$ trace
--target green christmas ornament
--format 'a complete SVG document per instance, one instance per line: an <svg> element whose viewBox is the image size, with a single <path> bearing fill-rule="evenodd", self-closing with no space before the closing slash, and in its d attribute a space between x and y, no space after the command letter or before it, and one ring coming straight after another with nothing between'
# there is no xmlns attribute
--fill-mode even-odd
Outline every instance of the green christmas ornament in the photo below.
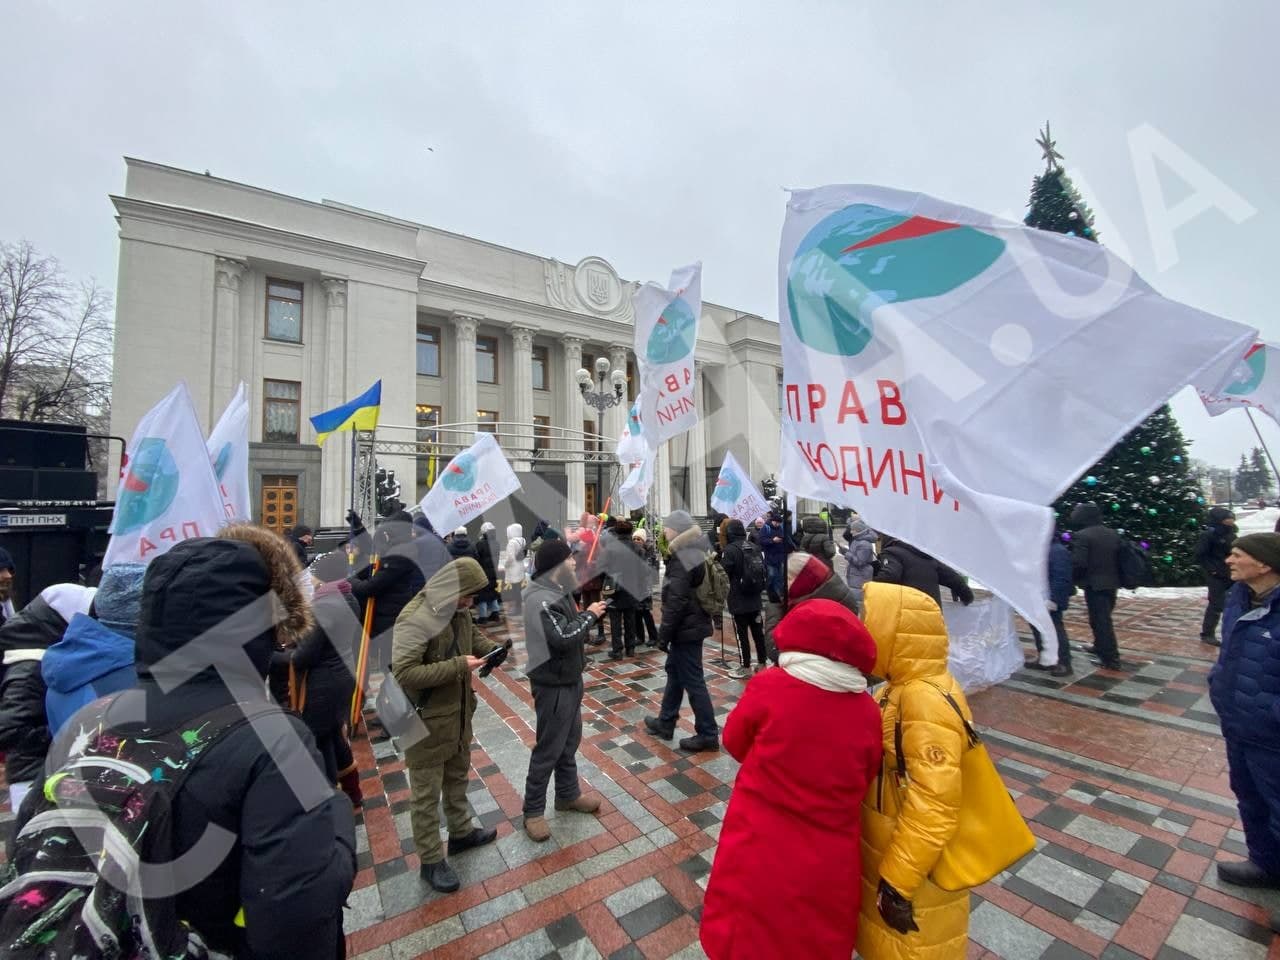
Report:
<svg viewBox="0 0 1280 960"><path fill-rule="evenodd" d="M1152 452L1152 447L1143 445L1140 449L1140 453L1144 456L1149 456Z"/></svg>
<svg viewBox="0 0 1280 960"><path fill-rule="evenodd" d="M1158 510L1153 507L1148 509L1147 513L1151 516L1155 516L1158 514Z"/></svg>
<svg viewBox="0 0 1280 960"><path fill-rule="evenodd" d="M1111 503L1111 510L1117 512L1121 509L1120 503Z"/></svg>
<svg viewBox="0 0 1280 960"><path fill-rule="evenodd" d="M1162 559L1165 564L1172 565L1174 557L1170 554L1165 554Z"/></svg>

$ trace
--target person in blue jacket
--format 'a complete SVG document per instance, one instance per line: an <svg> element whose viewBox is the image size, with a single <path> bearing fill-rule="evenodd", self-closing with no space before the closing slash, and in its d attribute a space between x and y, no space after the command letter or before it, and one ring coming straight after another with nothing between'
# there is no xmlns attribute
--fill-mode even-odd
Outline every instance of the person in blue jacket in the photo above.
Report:
<svg viewBox="0 0 1280 960"><path fill-rule="evenodd" d="M46 685L45 708L51 734L55 736L65 723L83 706L101 697L136 686L134 639L137 629L145 564L121 564L108 567L104 572L89 615L77 614L71 619L62 638L47 650L41 662L41 672Z"/></svg>
<svg viewBox="0 0 1280 960"><path fill-rule="evenodd" d="M1280 533L1256 533L1237 538L1226 561L1234 585L1228 593L1224 613L1221 652L1209 676L1209 692L1225 738L1231 788L1236 796L1248 854L1247 860L1217 863L1218 876L1223 882L1246 887L1280 889L1280 589ZM1277 927L1280 916L1272 916L1272 927Z"/></svg>
<svg viewBox="0 0 1280 960"><path fill-rule="evenodd" d="M774 603L781 603L784 590L784 569L786 561L786 555L794 546L782 515L778 510L770 511L767 521L760 529L758 538L766 568L769 596Z"/></svg>
<svg viewBox="0 0 1280 960"><path fill-rule="evenodd" d="M1039 657L1026 665L1032 669L1047 670L1052 676L1061 678L1073 675L1070 646L1063 616L1075 591L1071 553L1061 541L1054 539L1050 542L1047 567L1048 577L1048 596L1047 603L1056 632L1057 660L1055 665L1044 665ZM1043 651L1043 639L1039 631L1032 628L1038 654Z"/></svg>

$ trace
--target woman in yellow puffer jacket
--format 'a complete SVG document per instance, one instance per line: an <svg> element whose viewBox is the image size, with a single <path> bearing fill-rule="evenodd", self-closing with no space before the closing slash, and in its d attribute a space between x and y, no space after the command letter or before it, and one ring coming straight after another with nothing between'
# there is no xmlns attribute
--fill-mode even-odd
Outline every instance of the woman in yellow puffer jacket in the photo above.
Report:
<svg viewBox="0 0 1280 960"><path fill-rule="evenodd" d="M913 589L887 583L868 583L865 588L863 621L877 644L876 674L889 682L874 693L881 706L884 756L881 778L870 787L863 808L862 857L863 894L858 939L858 954L866 960L964 960L968 941L969 893L942 891L928 877L955 831L961 796L961 756L968 743L961 719L942 694L950 693L970 721L971 715L960 686L947 670L948 637L940 608L930 597ZM901 717L902 751L909 782L898 786L895 726Z"/></svg>

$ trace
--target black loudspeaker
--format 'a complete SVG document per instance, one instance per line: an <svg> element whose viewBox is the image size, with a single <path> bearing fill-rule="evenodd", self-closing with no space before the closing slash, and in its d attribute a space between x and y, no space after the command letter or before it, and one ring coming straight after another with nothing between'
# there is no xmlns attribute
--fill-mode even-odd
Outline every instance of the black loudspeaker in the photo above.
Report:
<svg viewBox="0 0 1280 960"><path fill-rule="evenodd" d="M41 436L35 448L36 460L34 467L39 468L51 468L83 470L86 464L87 452L87 440L84 434L54 432L50 431Z"/></svg>
<svg viewBox="0 0 1280 960"><path fill-rule="evenodd" d="M35 498L35 471L26 467L0 466L0 500L30 500Z"/></svg>
<svg viewBox="0 0 1280 960"><path fill-rule="evenodd" d="M36 455L35 451L37 438L42 436L34 430L14 429L0 424L0 467L18 467L29 468L34 467Z"/></svg>
<svg viewBox="0 0 1280 960"><path fill-rule="evenodd" d="M35 471L35 500L72 500L87 501L96 499L97 489L97 475L93 472L80 469L40 469Z"/></svg>

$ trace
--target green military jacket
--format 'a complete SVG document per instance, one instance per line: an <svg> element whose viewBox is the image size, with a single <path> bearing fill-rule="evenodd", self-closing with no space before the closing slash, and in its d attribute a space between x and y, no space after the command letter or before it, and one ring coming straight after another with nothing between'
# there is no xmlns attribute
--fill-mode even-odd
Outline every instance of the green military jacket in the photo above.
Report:
<svg viewBox="0 0 1280 960"><path fill-rule="evenodd" d="M406 605L394 624L392 652L392 673L411 701L416 704L428 736L411 749L417 762L442 763L460 751L469 751L472 735L471 720L477 704L466 657L486 655L498 646L474 624L470 610L457 610L457 599L479 592L487 583L487 578L477 561L464 557L447 564L429 580L423 590Z"/></svg>

